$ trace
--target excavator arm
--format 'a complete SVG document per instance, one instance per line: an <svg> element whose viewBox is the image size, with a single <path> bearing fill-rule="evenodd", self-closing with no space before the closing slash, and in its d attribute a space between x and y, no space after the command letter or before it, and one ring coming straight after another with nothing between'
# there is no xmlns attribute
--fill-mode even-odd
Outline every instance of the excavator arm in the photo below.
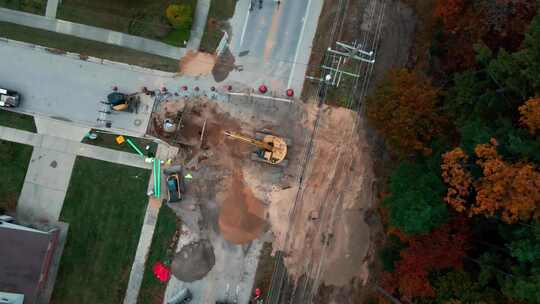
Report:
<svg viewBox="0 0 540 304"><path fill-rule="evenodd" d="M267 151L274 152L274 147L271 145L265 142L253 139L237 133L229 131L225 131L224 133L228 136L235 139L242 141L255 146L259 148L263 149Z"/></svg>

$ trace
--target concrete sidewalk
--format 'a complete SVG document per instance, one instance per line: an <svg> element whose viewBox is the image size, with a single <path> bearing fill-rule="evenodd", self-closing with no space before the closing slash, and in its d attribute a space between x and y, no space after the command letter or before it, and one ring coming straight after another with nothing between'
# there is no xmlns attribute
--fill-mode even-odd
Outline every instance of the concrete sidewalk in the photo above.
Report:
<svg viewBox="0 0 540 304"><path fill-rule="evenodd" d="M57 11L59 3L59 0L47 0L47 4L46 9L45 16L52 19L56 18Z"/></svg>
<svg viewBox="0 0 540 304"><path fill-rule="evenodd" d="M153 164L145 163L143 159L136 154L113 150L106 148L85 144L62 138L43 134L38 134L11 128L0 126L0 139L33 146L33 147L42 148L61 153L72 154L114 163L146 169L151 169Z"/></svg>
<svg viewBox="0 0 540 304"><path fill-rule="evenodd" d="M173 59L179 59L184 56L186 49L171 46L161 42L114 31L81 24L63 20L54 19L47 17L4 8L0 8L0 21L8 22L30 27L36 28L86 39L119 46Z"/></svg>
<svg viewBox="0 0 540 304"><path fill-rule="evenodd" d="M195 12L194 21L191 32L189 40L187 44L187 49L198 51L207 22L207 19L210 7L210 0L197 0L197 6Z"/></svg>

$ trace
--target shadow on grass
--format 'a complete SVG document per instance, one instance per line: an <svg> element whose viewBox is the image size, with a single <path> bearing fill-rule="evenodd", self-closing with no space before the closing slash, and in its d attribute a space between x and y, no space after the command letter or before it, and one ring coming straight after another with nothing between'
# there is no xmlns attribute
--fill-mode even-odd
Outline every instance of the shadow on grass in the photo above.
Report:
<svg viewBox="0 0 540 304"><path fill-rule="evenodd" d="M33 151L33 147L26 145L0 140L0 176L2 176L2 185L0 188L0 214L6 212L10 214L14 214L17 204L18 197L23 185L30 159Z"/></svg>

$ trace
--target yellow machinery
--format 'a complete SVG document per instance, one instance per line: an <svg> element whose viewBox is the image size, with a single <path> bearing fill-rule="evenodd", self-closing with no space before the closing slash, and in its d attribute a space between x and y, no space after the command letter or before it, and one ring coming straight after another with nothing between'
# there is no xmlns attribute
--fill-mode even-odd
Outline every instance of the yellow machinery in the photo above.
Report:
<svg viewBox="0 0 540 304"><path fill-rule="evenodd" d="M284 160L287 155L287 143L283 138L269 134L261 133L257 134L256 138L254 139L235 132L225 131L225 135L234 139L242 141L255 146L260 149L253 155L252 159L276 165L284 165L287 163Z"/></svg>

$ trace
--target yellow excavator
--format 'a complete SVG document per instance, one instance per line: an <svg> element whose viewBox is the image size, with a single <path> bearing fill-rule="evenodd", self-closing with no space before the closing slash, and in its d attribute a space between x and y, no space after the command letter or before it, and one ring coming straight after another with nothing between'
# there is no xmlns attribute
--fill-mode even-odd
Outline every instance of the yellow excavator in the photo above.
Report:
<svg viewBox="0 0 540 304"><path fill-rule="evenodd" d="M231 138L250 144L259 148L252 156L252 160L260 161L271 164L285 166L287 162L285 158L287 155L287 143L285 139L274 135L263 133L257 133L255 139L235 132L225 131L225 135Z"/></svg>

